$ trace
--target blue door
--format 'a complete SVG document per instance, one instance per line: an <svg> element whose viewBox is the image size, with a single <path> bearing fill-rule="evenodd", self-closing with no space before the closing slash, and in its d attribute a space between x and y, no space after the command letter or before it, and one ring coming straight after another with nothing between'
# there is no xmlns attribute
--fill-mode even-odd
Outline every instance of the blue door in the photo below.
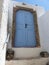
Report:
<svg viewBox="0 0 49 65"><path fill-rule="evenodd" d="M17 47L35 47L36 45L36 39L35 35L34 22L33 14L31 12L23 10L20 10L16 12L16 26L15 35L14 46Z"/></svg>

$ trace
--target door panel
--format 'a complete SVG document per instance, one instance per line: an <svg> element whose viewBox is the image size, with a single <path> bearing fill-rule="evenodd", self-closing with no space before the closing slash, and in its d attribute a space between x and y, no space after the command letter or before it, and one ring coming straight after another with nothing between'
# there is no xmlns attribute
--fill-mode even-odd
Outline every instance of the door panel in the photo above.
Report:
<svg viewBox="0 0 49 65"><path fill-rule="evenodd" d="M24 13L27 15L25 15L26 19L25 17L26 21L25 24L26 22L27 26L26 30L27 28L26 33L26 38L27 42L26 40L26 46L29 47L35 47L36 45L36 41L35 32L34 25L34 21L33 14L29 12Z"/></svg>
<svg viewBox="0 0 49 65"><path fill-rule="evenodd" d="M26 11L25 14L25 23L29 25L34 25L33 22L33 14L30 12Z"/></svg>
<svg viewBox="0 0 49 65"><path fill-rule="evenodd" d="M36 39L34 35L36 34L32 31L34 30L27 30L27 38L28 36L27 40L26 44L27 42L27 46L34 47L36 46L36 40L34 39Z"/></svg>
<svg viewBox="0 0 49 65"><path fill-rule="evenodd" d="M33 15L33 14L28 11L22 10L20 10L16 12L16 27L15 31L16 29L15 33L15 37L14 46L17 47L32 47L36 46L36 40L35 35L34 22L33 18L34 20Z"/></svg>
<svg viewBox="0 0 49 65"><path fill-rule="evenodd" d="M25 45L25 33L24 29L20 29L16 31L15 38L15 47L21 47L19 46L24 47Z"/></svg>
<svg viewBox="0 0 49 65"><path fill-rule="evenodd" d="M14 44L15 42L14 46L17 47L25 47L25 24L24 26L25 22L24 17L24 12L20 10L20 12L19 10L16 14L16 28L15 35L15 39Z"/></svg>
<svg viewBox="0 0 49 65"><path fill-rule="evenodd" d="M16 24L19 25L19 24L22 25L20 24L24 25L25 23L25 16L23 15L25 15L24 11L19 10L18 12L17 10L16 17Z"/></svg>
<svg viewBox="0 0 49 65"><path fill-rule="evenodd" d="M28 25L27 30L27 45L33 47L37 46L36 45L36 41L35 32L34 25ZM32 20L32 22L33 22L33 21Z"/></svg>

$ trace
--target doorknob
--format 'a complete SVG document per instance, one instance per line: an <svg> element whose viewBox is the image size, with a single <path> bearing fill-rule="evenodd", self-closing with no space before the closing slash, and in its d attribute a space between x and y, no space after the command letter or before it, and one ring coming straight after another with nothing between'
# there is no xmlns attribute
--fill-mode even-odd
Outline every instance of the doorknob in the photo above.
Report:
<svg viewBox="0 0 49 65"><path fill-rule="evenodd" d="M25 28L27 28L27 24L25 24Z"/></svg>

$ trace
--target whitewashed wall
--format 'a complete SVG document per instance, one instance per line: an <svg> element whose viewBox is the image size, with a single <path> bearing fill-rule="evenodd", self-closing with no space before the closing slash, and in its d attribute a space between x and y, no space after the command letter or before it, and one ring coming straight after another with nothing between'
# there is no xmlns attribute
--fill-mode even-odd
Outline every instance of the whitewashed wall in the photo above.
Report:
<svg viewBox="0 0 49 65"><path fill-rule="evenodd" d="M47 12L42 16L38 19L39 25L39 29L40 35L41 45L45 50L49 52L49 11Z"/></svg>
<svg viewBox="0 0 49 65"><path fill-rule="evenodd" d="M2 11L0 11L1 14L2 12L0 22L1 22L0 33L0 65L5 65L5 61L6 51L6 43L3 49L3 45L4 45L7 35L7 29L8 17L8 8L9 0L2 0L2 5L4 6L0 7L1 9L2 7Z"/></svg>
<svg viewBox="0 0 49 65"><path fill-rule="evenodd" d="M3 1L4 0L0 0L0 29L1 27L1 23L2 13ZM1 32L0 31L0 33L1 33Z"/></svg>
<svg viewBox="0 0 49 65"><path fill-rule="evenodd" d="M37 18L41 18L39 17L42 16L45 12L45 11L42 7L29 5L28 4L24 6L21 4L23 3L20 3L13 1L10 3L9 10L9 14L8 12L9 18L9 31L12 35L11 30L12 32L12 27L13 15L13 7L17 6L21 6L22 8L22 6L28 8L31 8L37 12ZM11 39L10 42L8 45L8 47L11 47Z"/></svg>
<svg viewBox="0 0 49 65"><path fill-rule="evenodd" d="M39 56L39 54L43 50L42 47L39 48L12 48L11 44L12 45L11 42L12 41L10 37L10 40L8 45L8 48L12 48L15 51L15 58L29 58L29 57L36 57ZM21 6L21 7L31 8L37 12L37 19L40 18L40 16L42 16L45 13L45 10L42 7L39 7L39 6L32 6L32 5L28 5L28 4L24 6L24 5L22 5L22 3L18 3L18 2L13 1L10 3L10 6L9 6L9 32L10 32L10 35L13 34L11 33L12 32L12 21L13 21L13 7L15 7L15 6ZM40 25L39 26L40 26ZM11 37L11 36L10 36Z"/></svg>
<svg viewBox="0 0 49 65"><path fill-rule="evenodd" d="M2 12L3 0L0 0L0 20L1 22Z"/></svg>

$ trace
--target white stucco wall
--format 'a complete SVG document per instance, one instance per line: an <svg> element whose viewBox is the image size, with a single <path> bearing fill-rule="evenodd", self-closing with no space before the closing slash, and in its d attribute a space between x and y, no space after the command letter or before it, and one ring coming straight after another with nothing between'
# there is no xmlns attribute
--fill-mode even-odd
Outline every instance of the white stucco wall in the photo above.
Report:
<svg viewBox="0 0 49 65"><path fill-rule="evenodd" d="M39 47L39 48L12 48L11 40L12 41L10 37L10 41L9 41L8 48L12 48L15 51L15 58L28 58L28 57L36 57L39 56L39 54L43 50L42 47ZM32 5L28 5L28 4L24 6L24 5L22 5L22 3L18 3L18 2L13 1L10 3L10 6L9 6L9 32L10 32L10 35L13 33L11 31L12 31L12 21L13 21L13 7L15 7L15 6L21 6L21 7L31 8L37 12L37 20L38 20L38 18L40 18L40 16L42 16L45 13L45 10L42 7L39 7L39 6L32 6ZM39 26L40 26L40 25ZM11 36L10 36L11 37Z"/></svg>
<svg viewBox="0 0 49 65"><path fill-rule="evenodd" d="M42 50L45 50L49 52L49 11L46 13L45 12L44 9L38 6L34 6L33 7L31 5L29 6L28 4L27 7L29 7L32 8L37 11L37 16L38 16L39 35L40 34L40 44L41 44L41 48L25 48L25 49L23 48L20 49L20 48L13 49L15 50L15 56L20 58L20 57L32 57L32 56L35 57L35 56L38 56L41 50L42 51ZM2 15L1 16L3 17L1 18L1 31L0 31L0 65L5 65L5 56L6 55L5 52L6 52L6 43L4 49L2 49L3 48L3 45L5 41L7 36L7 23L8 21L7 20L8 20L8 15L9 15L9 23L11 24L9 26L11 27L9 28L10 34L12 30L11 29L12 28L12 15L13 15L13 12L12 11L13 11L13 5L15 6L16 2L13 2L13 4L12 3L10 3L11 5L9 6L9 14L8 14L8 3L9 3L9 0L4 0L3 9L2 9ZM10 43L8 44L8 47L10 47L11 48L11 40ZM21 4L19 4L20 6L23 6ZM42 16L40 17L40 16ZM18 5L18 4L17 5ZM44 13L45 13L45 14ZM44 15L43 14L44 14ZM43 15L43 16L42 15ZM41 49L42 48L42 49Z"/></svg>
<svg viewBox="0 0 49 65"><path fill-rule="evenodd" d="M1 23L2 13L3 1L4 0L0 0L0 29L1 27Z"/></svg>
<svg viewBox="0 0 49 65"><path fill-rule="evenodd" d="M1 21L2 13L2 12L3 0L0 0L0 21ZM1 22L0 22L0 23L1 23Z"/></svg>
<svg viewBox="0 0 49 65"><path fill-rule="evenodd" d="M49 12L48 10L45 14L38 19L39 23L39 29L40 35L41 45L45 50L49 52Z"/></svg>
<svg viewBox="0 0 49 65"><path fill-rule="evenodd" d="M45 12L45 10L41 7L37 6L29 5L28 4L24 6L25 5L21 5L23 4L15 1L11 1L10 5L9 6L9 14L8 12L9 18L9 28L10 34L12 30L12 26L13 16L13 7L18 6L29 8L31 8L37 12L37 16L38 18L44 14ZM11 39L9 45L8 47L11 47Z"/></svg>
<svg viewBox="0 0 49 65"><path fill-rule="evenodd" d="M8 8L9 0L3 0L2 3L3 4L2 11L0 11L1 14L2 12L1 17L1 21L0 22L1 22L0 35L0 65L5 65L5 61L6 51L6 44L4 45L6 39L7 35L7 28L8 16ZM3 47L4 46L4 49Z"/></svg>
<svg viewBox="0 0 49 65"><path fill-rule="evenodd" d="M45 12L44 8L42 7L29 4L27 4L23 7L32 8L35 10L36 10L37 14L38 17L42 16ZM23 1L22 3L21 3L14 1L12 1L12 4L9 4L13 7L14 6L22 6Z"/></svg>

